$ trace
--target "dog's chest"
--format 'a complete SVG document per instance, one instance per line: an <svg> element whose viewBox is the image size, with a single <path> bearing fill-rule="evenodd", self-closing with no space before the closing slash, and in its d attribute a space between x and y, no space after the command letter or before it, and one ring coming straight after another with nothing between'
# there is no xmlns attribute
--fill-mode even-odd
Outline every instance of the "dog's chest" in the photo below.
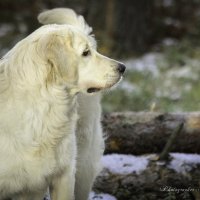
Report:
<svg viewBox="0 0 200 200"><path fill-rule="evenodd" d="M73 159L75 159L76 154L75 147L75 133L74 133L76 121L76 116L75 112L70 117L66 115L67 112L64 104L57 107L51 107L45 104L45 105L35 108L27 109L20 118L17 118L12 122L13 126L6 127L6 123L1 125L5 133L1 134L0 143L0 159L1 163L0 168L0 198L1 196L1 192L5 193L14 193L24 189L33 190L41 189L43 187L47 187L53 176L55 176L68 166Z"/></svg>
<svg viewBox="0 0 200 200"><path fill-rule="evenodd" d="M14 148L7 149L7 153L3 154L7 156L2 156L2 151L0 156L3 161L0 166L0 192L10 193L14 193L22 190L26 188L31 191L32 190L38 190L42 188L46 188L50 183L53 177L58 175L74 161L76 154L75 145L75 139L72 134L68 136L70 137L65 137L56 148L46 147L33 147L25 149L20 149L18 148L14 150Z"/></svg>

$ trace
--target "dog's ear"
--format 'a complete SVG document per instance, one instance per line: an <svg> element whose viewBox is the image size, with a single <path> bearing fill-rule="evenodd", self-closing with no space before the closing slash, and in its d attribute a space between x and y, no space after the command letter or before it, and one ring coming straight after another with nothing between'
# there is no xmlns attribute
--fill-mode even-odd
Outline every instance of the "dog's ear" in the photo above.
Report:
<svg viewBox="0 0 200 200"><path fill-rule="evenodd" d="M59 35L55 33L43 35L40 39L38 46L38 53L39 55L39 51L45 61L47 66L47 81L50 82L54 81L58 82L63 81L73 84L75 80L77 75L76 73L77 73L76 69L70 62L73 58L69 51L73 38L73 34L69 29L67 36L65 37L61 35ZM74 63L76 61L74 58Z"/></svg>
<svg viewBox="0 0 200 200"><path fill-rule="evenodd" d="M35 51L32 51L36 53L36 57L38 57L38 63L40 63L40 67L37 67L36 69L38 74L42 74L43 76L42 80L48 82L55 82L58 77L59 72L57 71L56 66L53 60L51 51L51 47L57 44L57 39L55 35L47 33L48 34L42 34L39 38L34 41L35 47Z"/></svg>
<svg viewBox="0 0 200 200"><path fill-rule="evenodd" d="M42 24L67 24L72 25L76 27L88 35L92 32L92 28L86 23L83 17L84 16L78 15L71 9L67 8L54 8L56 9L48 10L43 12L38 15L38 21Z"/></svg>

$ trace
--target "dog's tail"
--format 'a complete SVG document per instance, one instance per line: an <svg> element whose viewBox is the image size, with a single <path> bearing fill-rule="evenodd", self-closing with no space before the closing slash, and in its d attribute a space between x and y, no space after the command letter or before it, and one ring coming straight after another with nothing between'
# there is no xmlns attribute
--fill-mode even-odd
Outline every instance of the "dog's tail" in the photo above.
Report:
<svg viewBox="0 0 200 200"><path fill-rule="evenodd" d="M54 9L48 10L43 12L38 15L38 21L42 24L46 25L47 24L67 24L75 26L85 33L89 35L92 31L92 29L85 21L83 17L84 16L78 15L71 9L67 8L56 8Z"/></svg>

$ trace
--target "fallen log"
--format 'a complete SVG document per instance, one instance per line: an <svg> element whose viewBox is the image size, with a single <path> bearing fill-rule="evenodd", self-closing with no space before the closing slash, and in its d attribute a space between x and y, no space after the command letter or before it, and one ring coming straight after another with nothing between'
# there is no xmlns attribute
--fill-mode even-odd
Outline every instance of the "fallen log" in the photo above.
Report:
<svg viewBox="0 0 200 200"><path fill-rule="evenodd" d="M138 157L134 156L121 155L107 155L103 157L102 161L104 169L97 178L93 187L93 190L97 193L106 193L115 196L117 200L136 200L141 199L156 200L174 199L189 200L199 200L198 195L200 191L199 183L200 173L200 155L196 155L176 154L171 154L171 160L167 162L154 161L154 157L157 155L139 156Z"/></svg>
<svg viewBox="0 0 200 200"><path fill-rule="evenodd" d="M129 154L138 155L150 153L160 153L163 149L167 142L170 136L178 126L182 123L184 123L184 127L176 141L172 146L171 151L173 152L196 153L200 153L200 112L186 113L175 113L171 114L167 113L163 114L162 113L146 112L129 112L125 113L113 113L104 115L102 122L104 130L106 134L106 147L105 154L116 153Z"/></svg>

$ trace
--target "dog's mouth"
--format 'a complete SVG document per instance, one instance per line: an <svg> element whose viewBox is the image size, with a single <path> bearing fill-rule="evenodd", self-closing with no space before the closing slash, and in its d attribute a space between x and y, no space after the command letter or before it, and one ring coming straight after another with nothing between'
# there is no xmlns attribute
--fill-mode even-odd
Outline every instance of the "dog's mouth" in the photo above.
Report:
<svg viewBox="0 0 200 200"><path fill-rule="evenodd" d="M101 90L101 88L88 88L87 91L89 93L93 93L97 92Z"/></svg>
<svg viewBox="0 0 200 200"><path fill-rule="evenodd" d="M102 87L92 87L87 89L87 93L95 93L103 90L106 89L112 88L113 86L118 84L122 79L122 76L118 77L117 78L113 83L113 81L109 82L107 82L106 86Z"/></svg>

